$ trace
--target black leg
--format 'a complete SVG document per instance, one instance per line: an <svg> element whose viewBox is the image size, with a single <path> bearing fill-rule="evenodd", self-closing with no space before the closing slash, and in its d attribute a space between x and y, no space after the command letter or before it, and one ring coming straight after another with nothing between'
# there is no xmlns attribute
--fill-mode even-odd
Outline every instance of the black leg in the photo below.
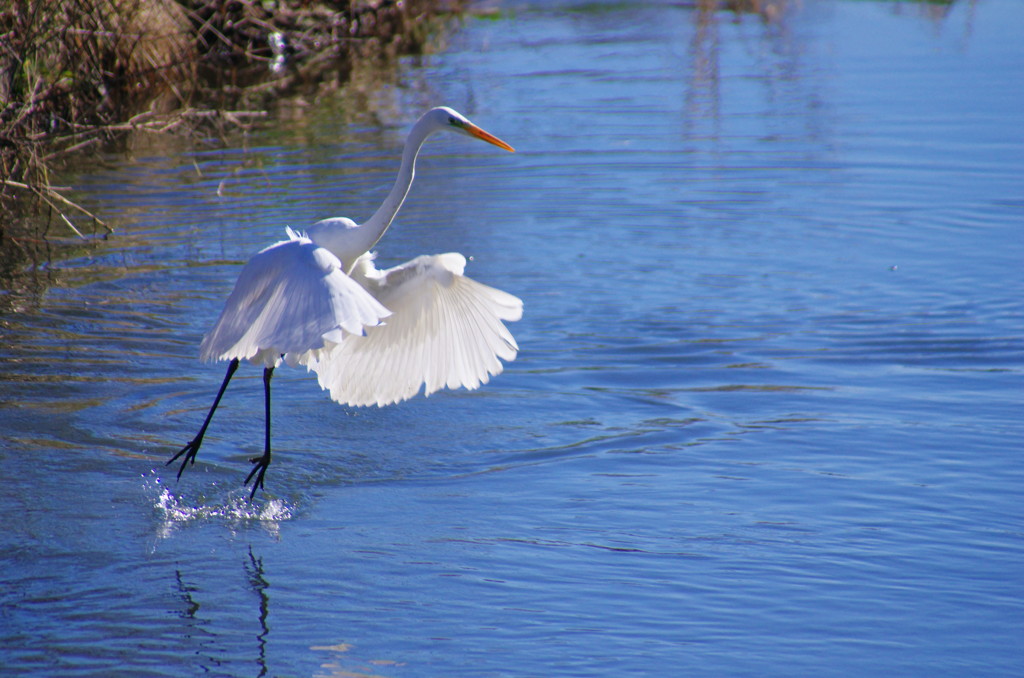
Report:
<svg viewBox="0 0 1024 678"><path fill-rule="evenodd" d="M262 456L249 459L254 466L245 480L246 486L255 476L250 496L250 502L253 498L258 488L263 488L265 473L271 461L271 405L270 384L274 369L273 367L265 367L263 376L265 395L265 450Z"/></svg>
<svg viewBox="0 0 1024 678"><path fill-rule="evenodd" d="M187 464L194 464L196 456L201 445L206 431L231 378L239 366L239 361L236 357L230 362L225 376L211 408L208 413L204 422L195 437L189 442L167 462L167 466L184 455L184 459L177 474L179 480Z"/></svg>

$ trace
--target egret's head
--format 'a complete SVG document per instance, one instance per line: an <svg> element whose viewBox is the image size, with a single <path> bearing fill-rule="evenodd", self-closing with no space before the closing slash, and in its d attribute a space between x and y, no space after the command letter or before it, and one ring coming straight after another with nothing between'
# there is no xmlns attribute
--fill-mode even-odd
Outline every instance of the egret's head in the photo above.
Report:
<svg viewBox="0 0 1024 678"><path fill-rule="evenodd" d="M431 114L437 116L438 123L444 128L449 128L454 131L480 139L510 152L514 152L514 148L505 142L477 126L453 109L446 107L439 107L432 110Z"/></svg>

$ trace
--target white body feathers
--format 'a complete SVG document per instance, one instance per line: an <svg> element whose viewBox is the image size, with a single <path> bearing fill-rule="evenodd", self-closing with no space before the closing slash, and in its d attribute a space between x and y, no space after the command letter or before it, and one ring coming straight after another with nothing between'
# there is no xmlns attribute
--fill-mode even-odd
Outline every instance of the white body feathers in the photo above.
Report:
<svg viewBox="0 0 1024 678"><path fill-rule="evenodd" d="M374 268L371 255L364 255L358 261L352 277L393 313L381 323L367 328L365 336L349 336L332 349L312 356L308 366L318 374L320 385L329 391L334 400L354 405L386 405L413 397L423 385L425 396L445 387L475 389L503 370L501 360L510 361L516 357L518 346L503 322L520 320L523 304L517 297L462 276L466 261L460 253L421 256L383 272Z"/></svg>
<svg viewBox="0 0 1024 678"><path fill-rule="evenodd" d="M501 360L512 361L519 348L504 323L521 319L523 302L516 297L463 276L466 259L459 253L420 256L404 264L380 272L374 267L370 253L357 258L350 276L343 273L338 257L309 239L290 232L291 238L264 249L245 265L220 317L199 347L202 360L247 360L271 367L283 358L288 364L308 366L335 401L351 405L385 405L409 399L423 387L425 396L445 387L475 389L503 370Z"/></svg>
<svg viewBox="0 0 1024 678"><path fill-rule="evenodd" d="M503 323L520 319L523 310L519 298L464 277L465 257L455 253L419 257L391 269L378 271L367 251L380 239L405 199L413 179L416 155L427 137L443 128L466 133L511 150L510 146L486 133L449 108L429 110L414 126L407 139L397 181L378 211L362 226L346 218L324 219L300 236L288 228L288 238L261 251L244 266L218 320L200 345L202 360L246 360L272 367L281 361L304 365L318 374L319 383L338 402L354 405L385 405L410 398L423 387L426 395L445 387L475 389L503 370L501 360L514 360L519 347Z"/></svg>

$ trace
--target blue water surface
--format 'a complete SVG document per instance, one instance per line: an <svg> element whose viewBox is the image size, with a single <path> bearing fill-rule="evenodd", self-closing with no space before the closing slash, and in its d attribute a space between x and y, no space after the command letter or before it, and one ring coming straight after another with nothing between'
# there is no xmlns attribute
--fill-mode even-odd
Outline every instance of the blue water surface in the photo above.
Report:
<svg viewBox="0 0 1024 678"><path fill-rule="evenodd" d="M436 51L403 61L399 73L360 72L338 93L276 111L274 121L221 148L146 138L71 179L77 198L115 224L117 233L89 254L50 265L37 289L5 294L0 334L0 666L11 676L1020 676L1024 668L1024 200L1024 6L1011 0L925 4L813 0L762 3L762 13L737 14L673 2L504 2L480 7L449 28ZM384 409L339 407L303 370L280 368L274 378L274 464L252 504L241 482L264 441L261 370L240 368L198 458L178 482L164 462L194 434L223 375L223 365L199 364L196 351L247 257L285 234L331 214L367 218L391 186L404 134L422 109L449 104L518 148L515 155L457 136L430 142L405 209L379 246L379 266L424 253L460 251L471 257L467 275L522 297L526 315L511 327L522 351L505 372L478 391L443 392Z"/></svg>

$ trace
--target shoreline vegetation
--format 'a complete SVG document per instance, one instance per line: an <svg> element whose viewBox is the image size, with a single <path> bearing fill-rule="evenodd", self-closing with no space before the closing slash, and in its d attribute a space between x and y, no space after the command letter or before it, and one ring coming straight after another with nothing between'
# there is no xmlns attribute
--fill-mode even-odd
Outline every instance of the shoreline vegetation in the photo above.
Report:
<svg viewBox="0 0 1024 678"><path fill-rule="evenodd" d="M358 60L394 61L398 56L422 53L445 21L464 12L463 0L0 0L0 295L20 273L50 261L61 241L74 249L114 231L101 218L73 202L55 179L69 164L111 148L131 134L184 135L204 144L260 123L276 100L345 80Z"/></svg>

